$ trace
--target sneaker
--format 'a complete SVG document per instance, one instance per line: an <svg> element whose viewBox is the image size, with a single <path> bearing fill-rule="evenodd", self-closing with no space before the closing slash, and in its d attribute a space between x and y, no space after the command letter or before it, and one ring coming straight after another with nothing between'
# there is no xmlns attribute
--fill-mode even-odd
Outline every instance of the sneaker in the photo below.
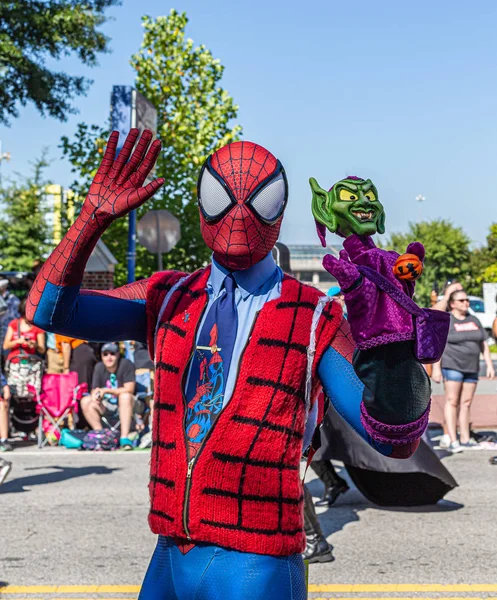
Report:
<svg viewBox="0 0 497 600"><path fill-rule="evenodd" d="M439 448L442 449L446 450L449 449L450 445L450 436L447 434L443 434L445 435L442 435L439 441Z"/></svg>
<svg viewBox="0 0 497 600"><path fill-rule="evenodd" d="M0 459L0 485L2 485L11 469L12 465L11 463L2 459Z"/></svg>
<svg viewBox="0 0 497 600"><path fill-rule="evenodd" d="M484 447L473 438L470 438L468 442L464 443L460 443L461 448L465 449L476 450L480 450Z"/></svg>
<svg viewBox="0 0 497 600"><path fill-rule="evenodd" d="M140 449L144 449L149 448L152 446L152 433L153 432L149 431L142 436L139 446Z"/></svg>
<svg viewBox="0 0 497 600"><path fill-rule="evenodd" d="M125 437L121 437L120 440L120 449L124 451L128 451L133 450L133 443L129 438Z"/></svg>
<svg viewBox="0 0 497 600"><path fill-rule="evenodd" d="M11 444L6 440L0 440L0 452L6 452L13 451L13 448Z"/></svg>
<svg viewBox="0 0 497 600"><path fill-rule="evenodd" d="M463 449L458 441L454 441L456 442L451 442L448 448L449 451L453 454L463 452Z"/></svg>

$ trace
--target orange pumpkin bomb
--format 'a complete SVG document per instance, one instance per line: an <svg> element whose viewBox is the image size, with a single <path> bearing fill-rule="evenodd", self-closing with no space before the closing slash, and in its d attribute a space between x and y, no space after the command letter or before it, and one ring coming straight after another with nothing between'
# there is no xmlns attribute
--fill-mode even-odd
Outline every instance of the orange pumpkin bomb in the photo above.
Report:
<svg viewBox="0 0 497 600"><path fill-rule="evenodd" d="M423 268L423 264L417 255L407 253L398 257L392 269L396 278L400 280L416 280L422 274Z"/></svg>

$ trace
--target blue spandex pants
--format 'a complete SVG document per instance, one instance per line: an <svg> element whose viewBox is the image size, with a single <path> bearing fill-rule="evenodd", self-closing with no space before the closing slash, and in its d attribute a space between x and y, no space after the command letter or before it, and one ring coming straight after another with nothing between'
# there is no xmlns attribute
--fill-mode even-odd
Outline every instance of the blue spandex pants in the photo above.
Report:
<svg viewBox="0 0 497 600"><path fill-rule="evenodd" d="M287 557L277 557L241 552L201 543L183 555L171 539L160 536L146 574L138 600L305 600L307 597L304 566L301 556L297 554Z"/></svg>

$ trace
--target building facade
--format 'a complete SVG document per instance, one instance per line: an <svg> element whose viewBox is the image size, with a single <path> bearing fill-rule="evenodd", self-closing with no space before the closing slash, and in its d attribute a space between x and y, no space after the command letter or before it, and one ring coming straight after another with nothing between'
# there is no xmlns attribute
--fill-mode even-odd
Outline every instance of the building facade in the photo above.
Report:
<svg viewBox="0 0 497 600"><path fill-rule="evenodd" d="M290 266L292 275L301 281L312 285L325 293L333 286L338 284L336 279L324 269L322 262L325 255L331 254L339 258L339 252L343 247L331 245L324 248L320 245L316 244L314 245L288 245L288 249L290 254Z"/></svg>

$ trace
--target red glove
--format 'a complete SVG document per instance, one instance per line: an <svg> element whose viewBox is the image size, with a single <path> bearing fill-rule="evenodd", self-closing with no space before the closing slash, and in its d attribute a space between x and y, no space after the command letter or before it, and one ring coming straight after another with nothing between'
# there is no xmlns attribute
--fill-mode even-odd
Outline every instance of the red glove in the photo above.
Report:
<svg viewBox="0 0 497 600"><path fill-rule="evenodd" d="M117 158L114 159L119 137L119 132L115 131L111 133L103 159L91 185L83 206L82 213L91 218L111 222L118 217L123 216L142 205L147 199L151 198L164 182L163 178L156 179L144 187L141 187L152 169L161 150L161 142L157 139L149 147L152 136L151 130L144 130L131 157L131 152L139 135L139 129L131 129Z"/></svg>
<svg viewBox="0 0 497 600"><path fill-rule="evenodd" d="M64 238L44 264L29 294L26 312L28 320L33 321L41 297L47 283L63 287L80 286L86 264L98 240L110 224L116 219L139 207L163 185L165 179L159 178L142 187L161 150L161 143L157 139L150 145L153 133L149 130L145 130L138 141L136 148L132 151L139 134L138 129L131 129L117 158L115 154L120 133L115 131L110 135L103 159L91 185L80 214Z"/></svg>

